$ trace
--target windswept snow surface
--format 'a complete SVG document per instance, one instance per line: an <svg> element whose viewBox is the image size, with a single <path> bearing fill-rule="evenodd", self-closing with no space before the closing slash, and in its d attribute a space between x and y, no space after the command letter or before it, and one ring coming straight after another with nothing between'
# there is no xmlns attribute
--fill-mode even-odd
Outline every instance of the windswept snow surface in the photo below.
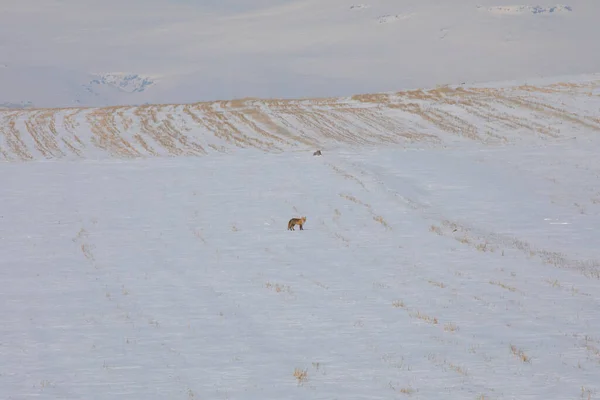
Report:
<svg viewBox="0 0 600 400"><path fill-rule="evenodd" d="M3 114L0 173L0 398L5 399L342 399L598 399L600 395L600 160L599 81L587 79L576 83L448 89L306 101L254 101L165 107L16 111ZM287 231L289 218L308 216L304 231ZM324 150L321 157L311 156L316 147Z"/></svg>
<svg viewBox="0 0 600 400"><path fill-rule="evenodd" d="M516 5L511 6L501 6L491 7L487 10L493 13L504 14L511 14L515 15L528 14L528 13L533 14L556 13L572 12L573 10L571 6L565 5L559 5L548 7L538 6Z"/></svg>
<svg viewBox="0 0 600 400"><path fill-rule="evenodd" d="M201 1L179 0L44 0L18 0L0 6L0 104L32 103L36 107L137 105L148 103L184 103L248 97L283 98L338 96L450 84L533 78L569 74L596 73L600 71L600 54L597 42L600 35L600 2L591 0L572 0L565 4L541 3L531 0L506 4L497 0L422 0L418 1L372 0L357 2L350 0L221 0Z"/></svg>

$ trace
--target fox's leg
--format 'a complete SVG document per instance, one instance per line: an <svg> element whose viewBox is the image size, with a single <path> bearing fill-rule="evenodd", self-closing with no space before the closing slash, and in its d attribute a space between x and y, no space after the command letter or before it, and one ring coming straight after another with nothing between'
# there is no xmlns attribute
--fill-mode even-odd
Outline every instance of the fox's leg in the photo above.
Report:
<svg viewBox="0 0 600 400"><path fill-rule="evenodd" d="M303 230L303 225L298 225L300 226L300 230Z"/></svg>

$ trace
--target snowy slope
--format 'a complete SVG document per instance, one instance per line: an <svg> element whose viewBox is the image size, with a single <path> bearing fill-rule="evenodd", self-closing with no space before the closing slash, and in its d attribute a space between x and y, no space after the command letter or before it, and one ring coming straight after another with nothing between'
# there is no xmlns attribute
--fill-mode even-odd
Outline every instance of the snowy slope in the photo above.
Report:
<svg viewBox="0 0 600 400"><path fill-rule="evenodd" d="M49 162L5 165L2 170L1 280L0 397L10 399L144 398L301 399L334 398L499 399L524 398L598 398L600 366L599 270L600 254L597 244L600 206L589 199L587 173L574 182L580 168L600 168L575 145L546 152L405 150L337 151L318 158L306 153L269 155L248 149L235 156L139 160L126 162ZM287 219L304 214L308 217L305 231L286 232ZM539 166L562 158L561 167L544 173Z"/></svg>
<svg viewBox="0 0 600 400"><path fill-rule="evenodd" d="M0 5L0 104L31 104L36 107L127 105L150 103L180 103L249 97L284 98L334 96L450 84L600 72L600 53L595 50L599 34L600 2L589 0L571 0L566 4L546 3L524 0L520 3L508 3L497 0L408 1L390 0L294 0L221 0L217 1L153 0L103 1L77 0L47 1L21 0Z"/></svg>
<svg viewBox="0 0 600 400"><path fill-rule="evenodd" d="M310 100L259 100L120 108L19 110L2 113L0 183L0 398L5 399L355 399L600 399L600 248L598 244L600 221L600 89L597 75L551 81L488 85ZM304 231L286 231L287 220L295 216L308 216ZM323 157L313 157L314 149L323 148Z"/></svg>
<svg viewBox="0 0 600 400"><path fill-rule="evenodd" d="M566 140L595 141L600 131L600 75L581 76L475 85L444 86L432 89L358 95L350 97L295 100L272 99L268 100L252 99L186 104L163 104L132 107L0 110L0 160L21 161L48 159L89 159L154 157L187 155L202 156L217 153L234 153L241 148L256 148L266 152L307 151L317 148L332 149L348 145L358 146L388 144L396 144L407 147L432 148L446 147L459 143L480 143L492 146L550 143Z"/></svg>

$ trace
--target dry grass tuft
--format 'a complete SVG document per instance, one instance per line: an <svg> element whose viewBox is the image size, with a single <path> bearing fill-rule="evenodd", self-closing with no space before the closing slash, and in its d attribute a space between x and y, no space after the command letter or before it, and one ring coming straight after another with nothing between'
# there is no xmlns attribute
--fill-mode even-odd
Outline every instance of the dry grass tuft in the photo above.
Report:
<svg viewBox="0 0 600 400"><path fill-rule="evenodd" d="M81 244L81 249L84 255L88 260L93 261L94 261L94 257L93 253L91 249L91 246L85 243Z"/></svg>
<svg viewBox="0 0 600 400"><path fill-rule="evenodd" d="M517 348L515 345L511 345L510 347L512 354L518 357L522 361L526 363L530 363L531 362L531 358L522 350Z"/></svg>
<svg viewBox="0 0 600 400"><path fill-rule="evenodd" d="M335 237L343 242L346 247L349 247L350 243L350 240L342 235L336 232L334 234Z"/></svg>
<svg viewBox="0 0 600 400"><path fill-rule="evenodd" d="M583 386L581 388L581 399L588 400L592 400L592 395L596 395L596 391L591 389L589 389Z"/></svg>
<svg viewBox="0 0 600 400"><path fill-rule="evenodd" d="M515 288L505 284L498 281L489 281L490 284L499 286L503 288L512 292L516 292L519 291Z"/></svg>
<svg viewBox="0 0 600 400"><path fill-rule="evenodd" d="M429 232L433 232L441 236L443 235L441 228L435 225L431 225L429 230L431 231Z"/></svg>
<svg viewBox="0 0 600 400"><path fill-rule="evenodd" d="M408 395L412 395L415 391L412 387L409 387L405 388L401 388L399 391L400 393Z"/></svg>
<svg viewBox="0 0 600 400"><path fill-rule="evenodd" d="M480 243L475 246L477 250L484 252L489 252L487 251L494 252L495 250L495 249L492 245L491 247L487 241L483 242L485 243Z"/></svg>
<svg viewBox="0 0 600 400"><path fill-rule="evenodd" d="M459 330L459 328L456 324L452 323L446 323L444 326L444 330L448 332L454 332L458 330Z"/></svg>
<svg viewBox="0 0 600 400"><path fill-rule="evenodd" d="M468 376L468 374L466 369L460 366L450 363L448 363L448 367L454 371L464 376Z"/></svg>
<svg viewBox="0 0 600 400"><path fill-rule="evenodd" d="M342 176L346 179L349 179L354 181L364 188L362 189L366 189L366 187L362 181L351 174L336 166L332 164L328 164L334 171Z"/></svg>
<svg viewBox="0 0 600 400"><path fill-rule="evenodd" d="M405 305L403 301L401 300L397 300L393 302L392 303L393 307L400 308L405 308Z"/></svg>
<svg viewBox="0 0 600 400"><path fill-rule="evenodd" d="M354 203L364 206L368 208L372 208L371 207L369 204L365 203L353 196L352 195L340 194L340 197L344 198Z"/></svg>
<svg viewBox="0 0 600 400"><path fill-rule="evenodd" d="M385 220L382 216L373 216L373 219L383 225L386 229L390 230L392 229L388 223Z"/></svg>
<svg viewBox="0 0 600 400"><path fill-rule="evenodd" d="M415 313L410 314L411 317L414 317L422 320L428 323L436 325L438 324L438 320L436 317L432 317L421 313L421 312L418 311Z"/></svg>
<svg viewBox="0 0 600 400"><path fill-rule="evenodd" d="M586 334L584 347L589 354L595 358L600 362L600 349L597 345L596 346L597 342L588 336Z"/></svg>
<svg viewBox="0 0 600 400"><path fill-rule="evenodd" d="M265 285L266 288L273 290L278 293L286 292L288 293L292 293L291 287L287 285L283 285L278 283L274 283L268 282Z"/></svg>
<svg viewBox="0 0 600 400"><path fill-rule="evenodd" d="M195 237L196 237L204 243L206 244L207 243L205 239L202 234L201 230L197 229L193 229L192 231Z"/></svg>
<svg viewBox="0 0 600 400"><path fill-rule="evenodd" d="M552 287L556 288L560 288L561 286L561 285L557 278L553 281L549 279L546 279L545 282L549 283Z"/></svg>
<svg viewBox="0 0 600 400"><path fill-rule="evenodd" d="M428 280L428 284L429 283L435 286L442 288L446 288L446 286L445 284L441 282L437 282L432 280Z"/></svg>
<svg viewBox="0 0 600 400"><path fill-rule="evenodd" d="M308 381L308 376L307 369L303 369L295 368L294 373L295 374L293 374L296 379L298 383L298 385L302 385Z"/></svg>
<svg viewBox="0 0 600 400"><path fill-rule="evenodd" d="M456 240L463 244L472 244L466 235L465 236L458 238L456 238Z"/></svg>

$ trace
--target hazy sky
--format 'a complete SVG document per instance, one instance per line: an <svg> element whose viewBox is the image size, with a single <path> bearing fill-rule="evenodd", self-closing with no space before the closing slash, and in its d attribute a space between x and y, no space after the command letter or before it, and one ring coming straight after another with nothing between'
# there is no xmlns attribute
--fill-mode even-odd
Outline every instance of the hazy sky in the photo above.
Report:
<svg viewBox="0 0 600 400"><path fill-rule="evenodd" d="M574 12L539 15L495 15L485 10L499 2L490 0L405 0L208 0L20 0L0 2L0 80L0 102L60 98L83 87L93 74L125 72L152 77L158 83L142 94L136 94L135 101L183 101L244 96L272 96L291 97L348 95L357 92L393 90L467 81L483 81L600 71L600 52L595 51L600 33L600 1L576 0L570 2ZM370 6L360 10L350 10L350 5L363 3ZM125 94L116 91L113 95L123 101ZM98 95L85 101L100 101Z"/></svg>

